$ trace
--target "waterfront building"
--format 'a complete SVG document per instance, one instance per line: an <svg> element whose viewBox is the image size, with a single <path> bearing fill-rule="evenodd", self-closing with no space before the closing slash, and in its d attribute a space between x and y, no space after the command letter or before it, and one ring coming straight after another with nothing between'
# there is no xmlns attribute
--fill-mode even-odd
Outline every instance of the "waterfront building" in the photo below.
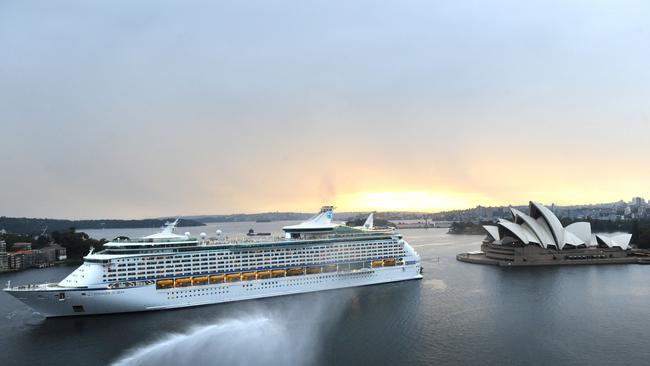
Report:
<svg viewBox="0 0 650 366"><path fill-rule="evenodd" d="M45 263L49 263L66 260L67 257L66 253L66 249L60 245L55 243L52 243L47 246L41 249L43 255L43 259Z"/></svg>
<svg viewBox="0 0 650 366"><path fill-rule="evenodd" d="M35 256L33 250L20 250L18 251L13 251L8 253L8 258L10 270L17 271L29 268L33 266L35 262Z"/></svg>
<svg viewBox="0 0 650 366"><path fill-rule="evenodd" d="M21 270L25 268L23 263L25 262L25 254L20 252L9 252L8 255L8 265L10 270L12 271L16 271Z"/></svg>
<svg viewBox="0 0 650 366"><path fill-rule="evenodd" d="M57 243L53 243L49 245L49 247L54 248L56 252L56 260L61 261L63 261L67 259L67 255L66 248Z"/></svg>
<svg viewBox="0 0 650 366"><path fill-rule="evenodd" d="M41 249L41 250L44 262L47 263L51 263L55 261L56 261L56 249L48 246L45 247Z"/></svg>
<svg viewBox="0 0 650 366"><path fill-rule="evenodd" d="M25 242L16 242L18 243L14 243L11 247L11 250L14 251L31 250L32 248L32 247L31 243Z"/></svg>
<svg viewBox="0 0 650 366"><path fill-rule="evenodd" d="M239 239L201 236L195 239L188 233L180 235L174 233L176 222L169 224L162 232L137 239L119 237L104 245L104 251L88 253L80 267L58 283L21 286L4 289L9 293L47 317L169 309L291 294L418 279L421 279L420 257L401 235L390 228L375 228L370 218L363 227L355 228L332 223L332 206L324 206L318 214L303 223L284 227L285 236L276 239L245 237Z"/></svg>
<svg viewBox="0 0 650 366"><path fill-rule="evenodd" d="M0 273L3 272L9 271L8 252L7 254L6 247L6 242L4 241L0 241Z"/></svg>

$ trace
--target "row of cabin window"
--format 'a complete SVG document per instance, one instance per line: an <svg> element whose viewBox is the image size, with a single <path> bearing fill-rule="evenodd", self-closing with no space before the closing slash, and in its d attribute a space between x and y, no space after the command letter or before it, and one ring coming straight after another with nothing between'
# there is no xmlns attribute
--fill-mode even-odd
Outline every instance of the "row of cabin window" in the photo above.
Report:
<svg viewBox="0 0 650 366"><path fill-rule="evenodd" d="M369 245L372 243L365 243L366 247L361 250L356 250L352 252L344 252L345 256L342 257L337 255L335 258L348 259L354 258L360 255L377 254L387 254L391 252L391 249L402 249L397 243L393 242L394 245ZM250 258L250 255L246 256L232 254L230 255L222 255L215 259L220 260L221 264L239 264L245 262L249 262L253 259L264 256L262 254L256 254L254 258ZM314 254L304 256L307 258L326 258L328 253L337 252L341 250L332 250L332 247L327 247L326 253L320 253L316 250L309 250L306 252ZM271 260L275 259L276 261L287 260L286 255L290 255L291 262L296 262L293 258L296 258L298 253L282 253L286 256L283 256L279 253L269 253L279 258L264 258L267 260ZM173 263L189 263L191 257L201 256L206 257L209 255L205 253L197 255L184 255L182 260L176 259L171 261ZM143 264L143 259L150 259L146 257L140 260L140 263L128 263L127 266L143 265L148 265L147 269L152 268L151 265L162 264L162 262L153 262L145 261ZM346 244L338 246L348 247L352 246L363 247L365 244ZM215 257L217 253L210 253L210 256ZM166 257L156 257L155 259L161 260ZM192 261L198 261L200 258L192 258ZM209 258L201 258L201 261L207 261ZM131 259L118 259L118 262ZM164 264L169 264L170 260L166 260ZM122 267L125 265L121 263L117 267ZM350 254L357 254L355 257ZM168 258L178 258L176 256ZM281 249L286 252L289 250ZM229 259L224 262L223 259ZM370 254L368 251L370 248ZM269 252L270 250L264 251Z"/></svg>
<svg viewBox="0 0 650 366"><path fill-rule="evenodd" d="M368 254L400 254L405 252L400 248L395 248L399 250L392 249L372 250L369 252L357 252L337 253L338 255L331 257L334 259L346 259L364 257L368 256ZM309 260L329 258L327 255L313 256L306 255L301 258L292 257L287 260L284 258L264 258L265 263L293 262L306 261L314 262ZM137 269L141 268L152 269L161 269L167 267L172 267L190 266L195 264L185 260L179 262L178 260L166 261L165 264L178 263L183 263L170 266L156 265L162 263L137 263L138 266ZM258 259L243 258L242 260L236 259L222 260L217 262L220 266L249 263L261 263ZM117 266L119 270L126 270L123 264L118 264ZM134 264L128 264L129 267L136 266L135 262ZM114 271L114 269L109 269L109 271ZM201 260L201 262L206 262L208 261ZM205 264L203 263L195 263L198 264Z"/></svg>

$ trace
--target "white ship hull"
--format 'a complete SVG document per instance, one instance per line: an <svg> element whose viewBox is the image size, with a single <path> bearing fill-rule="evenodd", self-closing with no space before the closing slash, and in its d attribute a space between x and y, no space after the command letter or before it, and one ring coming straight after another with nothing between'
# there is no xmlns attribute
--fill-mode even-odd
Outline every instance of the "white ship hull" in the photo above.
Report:
<svg viewBox="0 0 650 366"><path fill-rule="evenodd" d="M157 289L155 284L132 288L109 289L105 287L100 289L72 289L55 286L41 286L33 288L4 290L46 317L72 316L132 312L179 308L294 294L418 279L422 279L419 262L415 264L359 270L346 272L313 274L228 283L165 289Z"/></svg>

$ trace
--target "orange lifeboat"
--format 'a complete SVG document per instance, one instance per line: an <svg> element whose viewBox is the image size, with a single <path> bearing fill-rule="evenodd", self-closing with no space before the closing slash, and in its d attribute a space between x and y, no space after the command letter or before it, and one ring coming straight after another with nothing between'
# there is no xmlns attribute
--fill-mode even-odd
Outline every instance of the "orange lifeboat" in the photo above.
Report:
<svg viewBox="0 0 650 366"><path fill-rule="evenodd" d="M156 289L163 289L172 288L174 285L174 281L170 279L166 279L164 280L157 280L156 283Z"/></svg>
<svg viewBox="0 0 650 366"><path fill-rule="evenodd" d="M383 267L384 262L380 260L376 260L378 261L372 261L372 263L371 263L373 268L376 267Z"/></svg>
<svg viewBox="0 0 650 366"><path fill-rule="evenodd" d="M225 281L225 275L213 275L209 277L209 283L212 284L217 284L224 283Z"/></svg>
<svg viewBox="0 0 650 366"><path fill-rule="evenodd" d="M177 287L187 287L192 285L192 282L191 278L177 278L176 280L175 278L174 286Z"/></svg>
<svg viewBox="0 0 650 366"><path fill-rule="evenodd" d="M284 270L275 270L271 271L271 276L272 278L285 277L286 273L286 271Z"/></svg>
<svg viewBox="0 0 650 366"><path fill-rule="evenodd" d="M383 265L386 266L395 266L396 262L396 260L394 259L387 259L383 261Z"/></svg>
<svg viewBox="0 0 650 366"><path fill-rule="evenodd" d="M322 269L322 267L307 267L306 272L308 274L316 274L321 273Z"/></svg>
<svg viewBox="0 0 650 366"><path fill-rule="evenodd" d="M199 276L197 277L193 277L192 280L192 285L196 286L199 285L207 285L209 280L207 276Z"/></svg>
<svg viewBox="0 0 650 366"><path fill-rule="evenodd" d="M271 271L261 271L257 272L257 279L267 279L271 277Z"/></svg>
<svg viewBox="0 0 650 366"><path fill-rule="evenodd" d="M291 268L287 269L286 274L288 276L294 276L303 275L304 273L304 268L303 268L297 267L299 268Z"/></svg>
<svg viewBox="0 0 650 366"><path fill-rule="evenodd" d="M234 274L230 274L226 275L226 282L239 282L241 279L241 275L240 273L236 273Z"/></svg>
<svg viewBox="0 0 650 366"><path fill-rule="evenodd" d="M327 265L322 267L322 271L323 273L327 273L336 272L337 270L337 265Z"/></svg>
<svg viewBox="0 0 650 366"><path fill-rule="evenodd" d="M246 273L242 273L242 280L247 281L255 280L256 278L256 273L254 272L244 272Z"/></svg>

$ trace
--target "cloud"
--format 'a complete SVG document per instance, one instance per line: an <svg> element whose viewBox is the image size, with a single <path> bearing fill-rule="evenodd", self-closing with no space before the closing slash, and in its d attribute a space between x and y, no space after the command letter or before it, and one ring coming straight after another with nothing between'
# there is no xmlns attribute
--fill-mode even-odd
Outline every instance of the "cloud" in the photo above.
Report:
<svg viewBox="0 0 650 366"><path fill-rule="evenodd" d="M103 4L80 3L63 11L55 1L38 7L26 2L1 5L0 22L0 122L4 139L0 145L0 214L66 217L129 217L273 210L312 210L346 196L382 192L424 192L432 197L448 194L461 203L521 203L532 197L545 201L613 200L643 193L650 182L650 174L638 168L648 157L650 81L647 19L650 8L645 2L581 3L497 1L487 8L472 1L441 3L417 1L395 4L320 2L297 6L290 2L249 4L197 2L184 4L141 2L135 5L119 1Z"/></svg>

